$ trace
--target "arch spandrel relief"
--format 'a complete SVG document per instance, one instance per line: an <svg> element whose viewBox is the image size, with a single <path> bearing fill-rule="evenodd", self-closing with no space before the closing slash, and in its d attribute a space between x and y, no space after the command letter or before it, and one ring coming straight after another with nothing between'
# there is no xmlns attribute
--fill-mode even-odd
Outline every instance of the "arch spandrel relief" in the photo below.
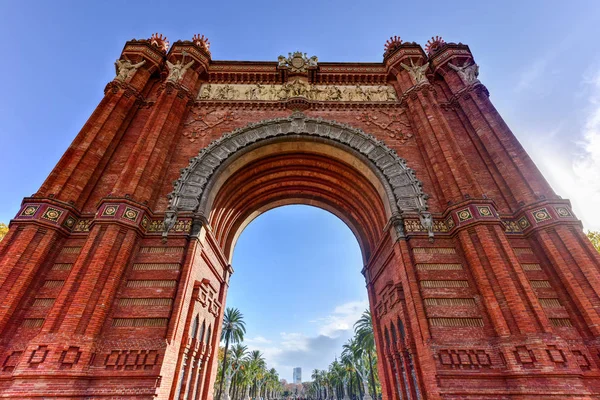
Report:
<svg viewBox="0 0 600 400"><path fill-rule="evenodd" d="M421 182L417 180L414 171L407 166L406 161L398 156L396 152L388 147L381 141L359 129L333 121L324 120L320 118L310 118L299 112L295 112L288 118L279 118L253 123L224 135L200 151L199 155L194 157L174 185L174 190L169 196L170 200L168 210L166 214L164 236L175 223L180 212L192 212L204 218L209 214L208 206L206 200L210 187L209 183L220 166L231 156L248 146L266 139L289 136L302 136L325 139L346 146L352 152L357 152L367 159L371 167L379 178L385 189L391 213L390 222L396 227L397 235L403 238L402 214L407 213L418 214L424 227L433 235L433 227L431 215L427 210L427 195L423 192Z"/></svg>

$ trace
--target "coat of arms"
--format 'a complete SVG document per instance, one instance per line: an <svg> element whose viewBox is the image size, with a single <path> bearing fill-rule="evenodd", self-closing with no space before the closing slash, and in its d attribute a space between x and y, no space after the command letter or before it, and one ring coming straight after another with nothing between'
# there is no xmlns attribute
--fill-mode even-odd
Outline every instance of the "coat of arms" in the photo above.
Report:
<svg viewBox="0 0 600 400"><path fill-rule="evenodd" d="M289 68L291 72L299 73L306 72L308 67L316 67L318 62L317 56L307 57L306 53L303 53L298 51L293 53L288 53L288 57L281 55L278 57L279 67L285 67Z"/></svg>

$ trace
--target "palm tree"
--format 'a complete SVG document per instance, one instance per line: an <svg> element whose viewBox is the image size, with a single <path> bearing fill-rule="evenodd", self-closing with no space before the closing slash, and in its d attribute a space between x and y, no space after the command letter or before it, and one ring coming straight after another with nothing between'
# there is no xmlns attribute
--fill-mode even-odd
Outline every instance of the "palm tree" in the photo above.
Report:
<svg viewBox="0 0 600 400"><path fill-rule="evenodd" d="M249 380L247 388L246 395L245 399L249 399L250 386L254 385L258 386L258 380L262 378L261 373L265 368L266 364L262 354L259 350L254 350L249 354L247 359L249 364L248 372L249 376Z"/></svg>
<svg viewBox="0 0 600 400"><path fill-rule="evenodd" d="M227 369L225 376L225 385L224 396L228 400L232 397L230 395L232 378L237 374L247 353L247 346L242 345L238 343L233 346L230 352L231 361L230 364L230 368Z"/></svg>
<svg viewBox="0 0 600 400"><path fill-rule="evenodd" d="M219 392L216 399L221 399L223 385L225 372L227 368L227 358L229 342L238 343L242 341L245 333L246 333L245 323L243 320L243 314L236 308L230 307L226 309L223 320L223 327L221 335L221 341L225 341L225 346L223 362L223 368L221 374L221 381L219 387Z"/></svg>
<svg viewBox="0 0 600 400"><path fill-rule="evenodd" d="M355 338L351 338L347 343L343 345L343 349L342 356L350 359L356 371L356 372L363 384L364 390L363 400L372 400L372 398L369 394L368 379L367 375L368 373L368 360L364 350Z"/></svg>
<svg viewBox="0 0 600 400"><path fill-rule="evenodd" d="M318 399L320 400L321 398L321 385L320 387L321 379L320 372L318 369L314 369L312 372L311 377L313 379L315 386L315 388L318 394Z"/></svg>
<svg viewBox="0 0 600 400"><path fill-rule="evenodd" d="M375 343L371 311L367 309L362 314L359 320L354 325L356 338L358 343L367 354L370 374L373 397L377 397L374 373L373 368L373 354L375 351Z"/></svg>

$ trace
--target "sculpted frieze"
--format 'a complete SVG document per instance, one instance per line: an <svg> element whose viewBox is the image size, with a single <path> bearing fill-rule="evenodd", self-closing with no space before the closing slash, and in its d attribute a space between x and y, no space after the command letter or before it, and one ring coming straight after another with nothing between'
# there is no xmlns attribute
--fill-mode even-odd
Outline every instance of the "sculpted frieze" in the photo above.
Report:
<svg viewBox="0 0 600 400"><path fill-rule="evenodd" d="M198 100L206 100L279 101L299 97L315 101L365 102L390 102L397 101L397 97L393 87L385 85L319 85L309 84L306 80L298 79L284 84L271 85L255 84L213 84L209 83L203 84L199 92Z"/></svg>

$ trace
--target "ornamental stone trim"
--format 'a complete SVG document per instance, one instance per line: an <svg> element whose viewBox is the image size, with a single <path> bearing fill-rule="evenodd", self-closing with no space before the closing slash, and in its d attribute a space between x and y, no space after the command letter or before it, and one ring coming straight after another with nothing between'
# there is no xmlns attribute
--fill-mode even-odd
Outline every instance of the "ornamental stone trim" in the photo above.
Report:
<svg viewBox="0 0 600 400"><path fill-rule="evenodd" d="M174 182L174 190L169 196L169 205L165 218L163 237L167 237L167 232L176 223L179 212L192 212L204 219L210 212L206 209L207 186L217 170L226 160L237 152L257 142L273 138L299 135L309 138L328 139L365 157L373 170L378 176L384 186L393 218L406 213L418 214L422 219L431 220L427 202L428 195L423 192L421 182L417 179L414 171L408 167L406 161L398 156L396 152L388 147L381 141L357 128L322 118L310 118L299 112L295 112L289 117L272 119L250 124L243 128L237 129L212 142L195 157L191 159L188 167L184 168L178 180ZM400 222L402 218L394 218Z"/></svg>

